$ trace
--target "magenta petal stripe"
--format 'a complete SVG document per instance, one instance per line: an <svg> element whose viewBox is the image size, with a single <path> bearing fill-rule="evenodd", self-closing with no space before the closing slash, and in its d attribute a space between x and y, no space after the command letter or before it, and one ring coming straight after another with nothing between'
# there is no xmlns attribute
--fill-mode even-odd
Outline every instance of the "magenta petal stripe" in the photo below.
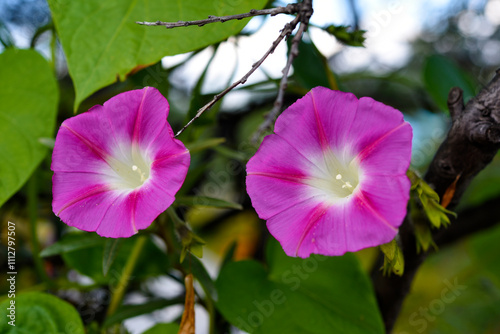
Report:
<svg viewBox="0 0 500 334"><path fill-rule="evenodd" d="M286 254L292 256L307 257L311 254L338 255L385 243L394 238L406 212L410 186L406 173L410 163L412 130L399 111L367 97L358 100L353 94L316 87L284 111L276 121L275 133L266 137L256 153L247 164L247 189L253 205L260 218L267 220L267 226L270 232L281 244Z"/></svg>
<svg viewBox="0 0 500 334"><path fill-rule="evenodd" d="M95 106L88 111L64 121L57 135L52 157L53 183L53 211L64 223L85 231L94 231L104 237L128 237L149 226L156 217L173 203L175 194L180 188L186 176L190 160L189 152L181 142L173 137L173 132L167 120L169 108L167 100L154 88L147 87L143 89L126 92L113 97L101 106Z"/></svg>

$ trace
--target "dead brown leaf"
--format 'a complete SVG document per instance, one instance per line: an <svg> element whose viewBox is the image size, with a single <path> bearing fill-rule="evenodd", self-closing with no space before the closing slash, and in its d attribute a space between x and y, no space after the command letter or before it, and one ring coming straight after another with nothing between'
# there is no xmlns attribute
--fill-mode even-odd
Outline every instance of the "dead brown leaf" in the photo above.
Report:
<svg viewBox="0 0 500 334"><path fill-rule="evenodd" d="M185 286L186 290L185 305L184 312L182 316L180 327L178 334L195 334L195 312L194 308L195 304L195 296L193 282L193 278L192 274L188 274L185 278Z"/></svg>

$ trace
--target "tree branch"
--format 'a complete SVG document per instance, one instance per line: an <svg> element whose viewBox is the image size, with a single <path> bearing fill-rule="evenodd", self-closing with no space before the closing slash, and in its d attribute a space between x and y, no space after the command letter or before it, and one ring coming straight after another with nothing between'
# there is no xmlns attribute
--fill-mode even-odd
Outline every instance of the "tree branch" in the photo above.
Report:
<svg viewBox="0 0 500 334"><path fill-rule="evenodd" d="M299 12L300 8L300 4L295 3L293 4L289 4L285 7L278 7L269 9L257 10L253 9L249 12L240 14L223 16L209 16L207 19L190 21L164 22L163 21L149 22L137 21L136 23L141 25L152 26L163 26L168 29L179 27L193 26L194 25L201 27L207 24L219 22L223 23L227 21L234 20L239 20L250 17L265 15L269 15L274 16L280 14L295 14Z"/></svg>
<svg viewBox="0 0 500 334"><path fill-rule="evenodd" d="M446 138L438 150L424 179L433 187L442 199L445 193L452 198L447 208L452 208L456 206L465 190L476 175L490 163L500 147L500 69L488 85L464 107L462 96L462 91L458 88L454 88L449 92L448 105L452 119L452 125ZM399 313L404 299L408 293L414 277L418 269L425 259L428 253L423 252L417 255L413 227L408 219L404 220L399 233L402 243L405 261L405 270L403 276L384 276L376 266L372 272L372 277L380 309L383 317L387 332L391 331ZM474 231L476 227L471 225L471 221L461 222L460 218L447 229L433 230L433 236L438 245L452 242Z"/></svg>

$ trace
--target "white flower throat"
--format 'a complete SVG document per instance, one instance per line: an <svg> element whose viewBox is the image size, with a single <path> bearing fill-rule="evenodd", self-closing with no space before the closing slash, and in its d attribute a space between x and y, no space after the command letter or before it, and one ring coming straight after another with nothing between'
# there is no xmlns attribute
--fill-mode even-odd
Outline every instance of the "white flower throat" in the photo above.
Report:
<svg viewBox="0 0 500 334"><path fill-rule="evenodd" d="M115 175L109 183L113 188L123 190L129 190L137 188L143 185L147 181L150 176L151 162L144 152L134 145L129 151L125 150L125 154L121 151L117 152L113 157L108 157L107 161L109 165L115 173Z"/></svg>
<svg viewBox="0 0 500 334"><path fill-rule="evenodd" d="M359 164L350 155L342 154L336 154L330 150L323 152L323 159L315 164L317 167L310 171L310 176L305 182L312 187L316 195L326 195L329 200L333 203L348 197L353 194L359 184L360 172Z"/></svg>

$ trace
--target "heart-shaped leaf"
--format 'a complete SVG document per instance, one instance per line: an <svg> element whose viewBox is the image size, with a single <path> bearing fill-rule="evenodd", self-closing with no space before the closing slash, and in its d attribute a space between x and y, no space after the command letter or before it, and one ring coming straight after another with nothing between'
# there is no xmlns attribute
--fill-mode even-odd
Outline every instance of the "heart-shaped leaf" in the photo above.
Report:
<svg viewBox="0 0 500 334"><path fill-rule="evenodd" d="M47 152L47 148L40 142L41 138L53 136L58 100L58 93L57 84L51 69L46 60L34 50L25 50L7 49L0 56L0 160L0 207L11 196L20 189L41 161Z"/></svg>
<svg viewBox="0 0 500 334"><path fill-rule="evenodd" d="M14 299L5 299L0 305L3 315L0 319L0 333L9 334L27 333L34 334L57 334L61 333L84 334L85 332L81 318L75 308L70 304L52 295L39 292L28 292L17 295Z"/></svg>
<svg viewBox="0 0 500 334"><path fill-rule="evenodd" d="M245 1L223 0L212 1L198 0L183 1L141 0L108 1L96 0L77 1L69 0L49 0L54 22L67 59L69 72L74 82L76 92L75 111L84 99L99 89L115 82L118 78L122 80L135 69L158 62L162 57L192 51L223 40L237 33L244 27L248 20L238 20L212 24L201 27L196 26L176 28L168 30L160 26L149 27L136 24L135 21L183 21L205 19L210 15L220 16L247 12L251 9L260 9L266 4L267 0L249 0Z"/></svg>
<svg viewBox="0 0 500 334"><path fill-rule="evenodd" d="M315 255L306 259L287 257L274 239L270 244L267 255L269 271L256 261L231 262L223 267L216 283L218 294L217 308L231 323L245 331L253 333L384 333L384 328L369 280L353 254L347 254L341 257L327 257Z"/></svg>

